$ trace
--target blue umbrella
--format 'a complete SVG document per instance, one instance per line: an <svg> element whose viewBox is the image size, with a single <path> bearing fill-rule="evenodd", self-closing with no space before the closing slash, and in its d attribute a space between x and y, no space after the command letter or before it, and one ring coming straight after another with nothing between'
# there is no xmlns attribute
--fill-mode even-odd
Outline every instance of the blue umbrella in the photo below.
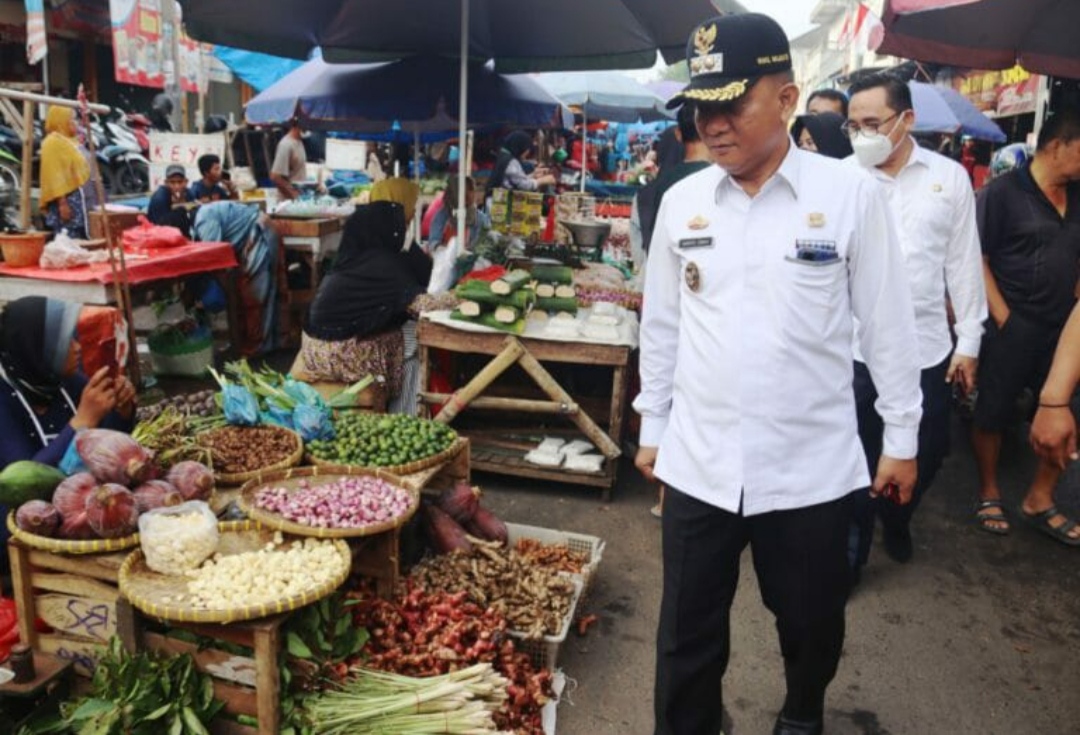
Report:
<svg viewBox="0 0 1080 735"><path fill-rule="evenodd" d="M460 82L456 65L430 57L412 57L398 61L370 64L329 64L320 58L313 59L262 92L247 104L245 116L251 124L280 124L297 116L305 128L362 133L382 134L397 123L401 131L416 136L458 129ZM572 119L568 111L538 83L528 77L499 75L489 65L473 64L469 68L469 100L468 123L472 125L511 125L533 127L567 127Z"/></svg>
<svg viewBox="0 0 1080 735"><path fill-rule="evenodd" d="M651 90L625 74L614 71L578 71L545 73L533 75L545 88L565 104L582 108L587 119L623 122L652 121L671 118L665 108L665 101Z"/></svg>
<svg viewBox="0 0 1080 735"><path fill-rule="evenodd" d="M965 98L953 89L913 81L908 83L912 93L916 123L913 132L933 132L958 133L978 139L999 143L1006 141L1004 132Z"/></svg>

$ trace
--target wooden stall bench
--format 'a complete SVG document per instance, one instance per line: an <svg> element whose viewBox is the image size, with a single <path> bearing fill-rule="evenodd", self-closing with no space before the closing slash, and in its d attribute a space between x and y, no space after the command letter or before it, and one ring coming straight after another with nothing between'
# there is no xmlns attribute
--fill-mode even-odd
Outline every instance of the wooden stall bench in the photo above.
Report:
<svg viewBox="0 0 1080 735"><path fill-rule="evenodd" d="M471 439L471 466L473 470L597 487L601 488L603 501L608 502L616 482L625 418L632 347L624 345L556 341L491 332L464 331L424 319L416 328L419 347L421 400L429 414L432 406L441 406L434 419L449 423L468 408L489 410L518 416L526 425L519 431L464 431ZM573 424L577 431L592 443L605 458L602 471L595 473L543 467L526 462L523 455L531 448L526 442L511 440L514 434L559 434L535 425L544 417L560 417ZM585 410L580 402L568 393L543 366L543 362L610 367L614 371L604 427ZM432 350L445 350L453 353L486 355L493 357L468 383L451 394L427 391L431 372ZM514 365L520 366L547 398L543 401L528 398L484 395L499 376Z"/></svg>

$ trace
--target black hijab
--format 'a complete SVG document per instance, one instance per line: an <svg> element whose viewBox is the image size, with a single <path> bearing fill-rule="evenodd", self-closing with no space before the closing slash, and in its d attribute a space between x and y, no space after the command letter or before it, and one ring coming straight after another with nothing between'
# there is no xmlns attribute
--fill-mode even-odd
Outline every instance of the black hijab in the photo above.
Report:
<svg viewBox="0 0 1080 735"><path fill-rule="evenodd" d="M346 222L337 257L332 270L322 281L309 310L305 332L316 339L335 341L372 335L401 325L407 318L406 308L416 296L424 292L430 275L430 259L413 245L406 253L402 251L406 230L404 210L399 203L382 201L359 206Z"/></svg>
<svg viewBox="0 0 1080 735"><path fill-rule="evenodd" d="M637 191L638 215L644 250L648 252L662 194L666 189L658 177ZM675 134L677 127L673 126L661 133L657 146L658 171L662 173L673 169L684 161L685 148Z"/></svg>
<svg viewBox="0 0 1080 735"><path fill-rule="evenodd" d="M803 129L807 129L817 148L818 153L832 158L843 159L853 154L850 139L842 129L845 118L837 113L829 112L815 114L807 114L797 117L792 129L792 136L797 146Z"/></svg>
<svg viewBox="0 0 1080 735"><path fill-rule="evenodd" d="M520 160L533 146L532 137L526 132L522 130L515 130L506 137L486 186L485 196L489 196L493 189L502 186L506 171L511 161L516 159Z"/></svg>
<svg viewBox="0 0 1080 735"><path fill-rule="evenodd" d="M18 299L7 304L0 315L0 363L9 380L31 404L46 405L58 396L63 378L62 373L76 328L81 305L39 296L31 296Z"/></svg>

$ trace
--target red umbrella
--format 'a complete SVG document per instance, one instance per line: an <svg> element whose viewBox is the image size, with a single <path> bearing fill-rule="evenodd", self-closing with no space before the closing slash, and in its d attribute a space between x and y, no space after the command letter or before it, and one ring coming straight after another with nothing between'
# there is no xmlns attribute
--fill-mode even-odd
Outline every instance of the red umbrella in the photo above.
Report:
<svg viewBox="0 0 1080 735"><path fill-rule="evenodd" d="M929 62L983 69L1004 69L1019 64L1029 71L1065 77L1080 78L1080 45L1076 41L1076 29L1080 27L1080 3L1075 0L886 0L883 18L886 33L878 52Z"/></svg>

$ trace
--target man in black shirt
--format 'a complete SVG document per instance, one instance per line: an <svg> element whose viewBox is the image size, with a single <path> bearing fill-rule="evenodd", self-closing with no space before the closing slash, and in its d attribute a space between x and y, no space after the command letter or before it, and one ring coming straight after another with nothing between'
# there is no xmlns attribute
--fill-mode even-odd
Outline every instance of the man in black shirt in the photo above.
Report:
<svg viewBox="0 0 1080 735"><path fill-rule="evenodd" d="M991 182L977 196L977 218L982 244L990 317L980 356L978 377L979 393L974 416L973 444L980 478L979 500L975 518L982 530L1001 535L1010 530L996 476L1003 428L1009 423L1018 396L1026 387L1038 392L1047 376L1059 335L1076 301L1078 269L1080 262L1080 110L1065 108L1049 119L1040 131L1036 153L1029 166L1016 169ZM1042 459L1019 510L1041 531L1066 544L1080 547L1080 526L1055 508L1052 494L1061 470ZM1070 410L1068 402L1043 408Z"/></svg>

